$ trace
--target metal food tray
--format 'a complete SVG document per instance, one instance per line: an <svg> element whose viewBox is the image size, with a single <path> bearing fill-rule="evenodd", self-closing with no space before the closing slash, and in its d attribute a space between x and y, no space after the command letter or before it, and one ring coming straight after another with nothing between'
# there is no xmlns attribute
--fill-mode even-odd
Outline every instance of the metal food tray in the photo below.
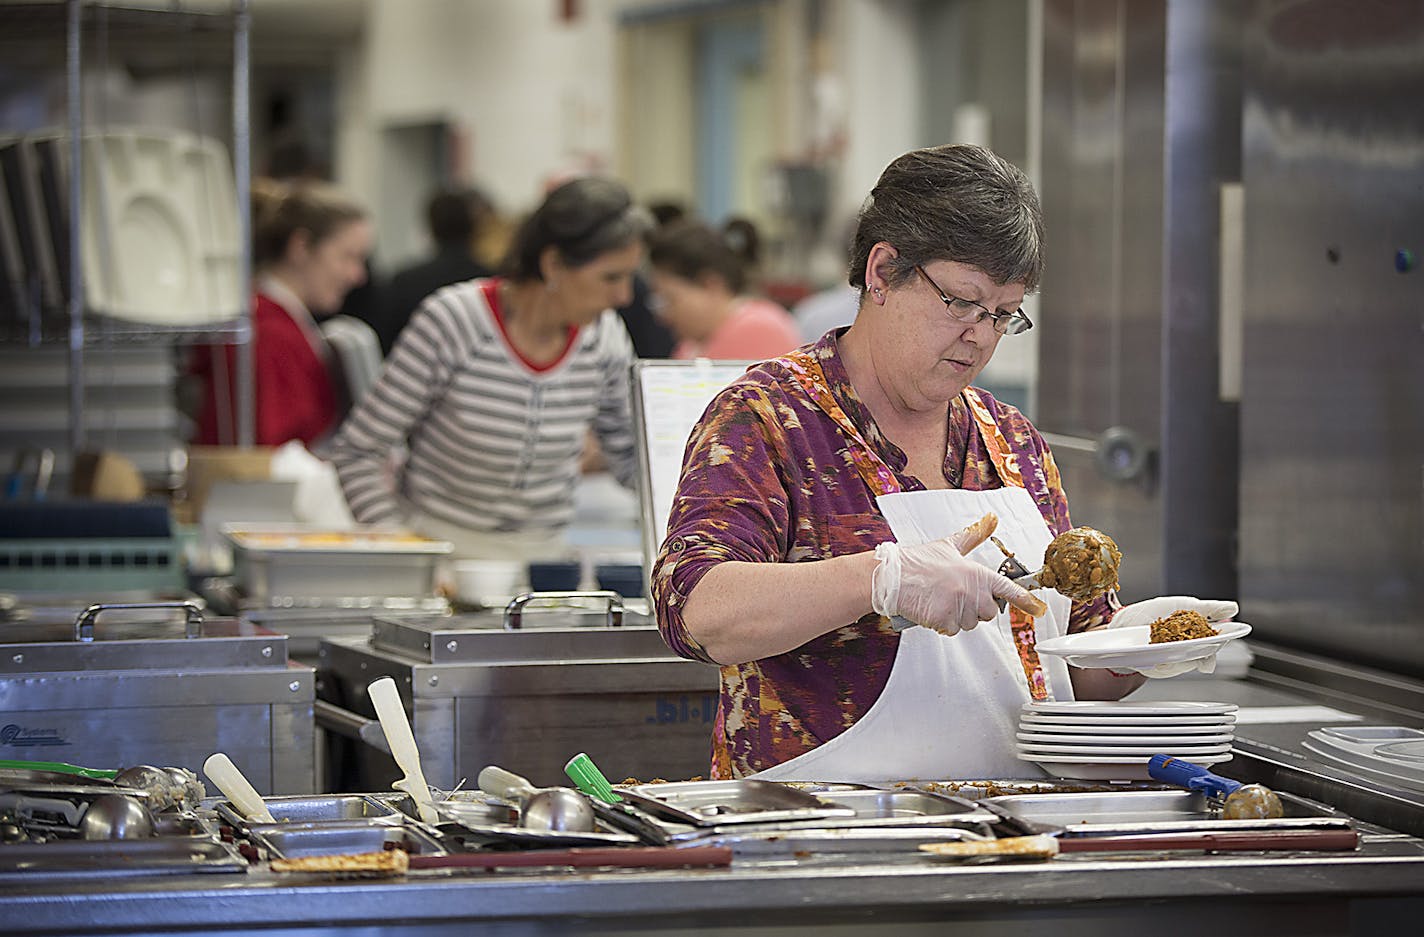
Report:
<svg viewBox="0 0 1424 937"><path fill-rule="evenodd" d="M912 789L944 794L974 801L994 797L1024 794L1103 793L1146 790L1151 791L1181 790L1177 786L1156 782L1140 781L1040 780L1006 779L940 780L917 780L894 783L893 789Z"/></svg>
<svg viewBox="0 0 1424 937"><path fill-rule="evenodd" d="M240 525L224 525L221 531L233 548L234 579L242 596L274 606L309 605L344 600L346 605L359 604L365 599L384 602L393 597L419 597L434 595L436 563L454 549L449 542L425 539L401 530L367 529L346 532L324 531L298 526L247 527Z"/></svg>
<svg viewBox="0 0 1424 937"><path fill-rule="evenodd" d="M109 841L61 840L44 843L11 843L0 845L0 882L32 881L38 875L47 879L100 877L105 878L173 874L216 873L238 873L247 871L248 864L233 846L222 842L214 835L199 836L171 836Z"/></svg>
<svg viewBox="0 0 1424 937"><path fill-rule="evenodd" d="M447 852L438 840L414 825L396 825L375 821L347 821L320 823L297 823L280 826L266 825L249 829L252 839L267 849L273 858L295 858L311 856L353 854L378 852L391 847L399 848L410 854L443 855Z"/></svg>
<svg viewBox="0 0 1424 937"><path fill-rule="evenodd" d="M812 826L790 831L776 831L761 829L726 830L677 844L685 846L727 846L733 850L734 859L777 859L801 861L811 857L876 855L882 857L901 855L918 859L922 854L918 846L927 843L977 841L985 839L985 835L976 831L954 827L825 829Z"/></svg>
<svg viewBox="0 0 1424 937"><path fill-rule="evenodd" d="M661 784L646 784L616 789L619 794L644 810L657 816L696 826L722 826L728 824L757 824L793 821L813 821L853 817L857 813L853 808L835 805L818 796L773 782L753 779L674 782Z"/></svg>
<svg viewBox="0 0 1424 937"><path fill-rule="evenodd" d="M1093 835L1240 830L1293 829L1350 829L1353 821L1332 808L1285 792L1278 792L1286 816L1278 819L1222 820L1219 806L1202 793L1177 789L1164 791L1131 791L1088 793L1057 793L1012 795L989 798L985 801L1006 810L1014 817L1032 824L1047 824L1063 828L1064 835Z"/></svg>
<svg viewBox="0 0 1424 937"><path fill-rule="evenodd" d="M267 797L262 800L277 823L273 824L248 820L227 801L218 802L213 809L230 825L258 830L284 826L291 823L344 822L367 820L398 824L405 819L394 807L372 796L360 794Z"/></svg>
<svg viewBox="0 0 1424 937"><path fill-rule="evenodd" d="M613 828L604 822L593 831L562 831L531 829L520 825L518 808L508 802L475 791L458 791L435 803L435 809L440 818L437 828L442 837L478 847L492 844L552 848L559 847L637 845L642 841L639 837ZM396 808L414 818L417 809L409 797L396 801Z"/></svg>

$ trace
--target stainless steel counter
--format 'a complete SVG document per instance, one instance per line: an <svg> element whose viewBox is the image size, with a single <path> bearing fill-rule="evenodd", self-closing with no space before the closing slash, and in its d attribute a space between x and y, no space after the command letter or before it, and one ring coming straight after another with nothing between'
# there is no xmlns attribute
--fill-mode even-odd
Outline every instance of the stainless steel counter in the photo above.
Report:
<svg viewBox="0 0 1424 937"><path fill-rule="evenodd" d="M1261 775L1278 787L1335 804L1359 820L1361 846L1355 853L1177 853L1069 854L1046 862L954 866L916 853L892 857L808 856L735 860L727 869L467 872L419 871L392 881L333 881L317 878L283 878L258 867L245 874L70 882L40 880L0 885L0 918L9 934L244 931L307 935L325 932L534 935L574 933L909 934L1023 935L1025 926L1065 935L1141 934L1153 926L1176 933L1209 928L1213 936L1276 935L1412 933L1424 913L1424 799L1379 788L1295 756L1289 741L1314 723L1292 723L1291 707L1308 716L1325 704L1376 722L1387 717L1409 725L1408 701L1303 692L1285 687L1259 666L1248 680L1153 680L1140 694L1155 699L1215 699L1274 709L1273 721L1238 725L1237 757L1216 770L1249 781Z"/></svg>
<svg viewBox="0 0 1424 937"><path fill-rule="evenodd" d="M1001 928L1052 925L1069 934L1139 933L1154 920L1170 921L1172 932L1207 926L1216 934L1382 933L1384 925L1418 919L1424 911L1424 841L1380 833L1367 835L1359 853L1344 855L1205 855L1120 859L1061 857L1049 863L969 866L940 865L928 858L848 864L808 859L784 863L738 863L726 870L466 874L414 873L399 883L292 881L255 871L243 877L193 877L94 885L41 883L0 891L0 915L10 933L88 932L214 931L276 926L305 933L332 930L522 934L627 932L654 933L718 932L835 933L838 925L884 933L999 933Z"/></svg>

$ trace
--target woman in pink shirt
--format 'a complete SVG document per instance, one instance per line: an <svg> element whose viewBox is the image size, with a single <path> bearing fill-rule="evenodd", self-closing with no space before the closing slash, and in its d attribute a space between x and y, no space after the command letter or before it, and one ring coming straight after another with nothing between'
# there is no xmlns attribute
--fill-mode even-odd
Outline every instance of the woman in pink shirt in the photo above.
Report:
<svg viewBox="0 0 1424 937"><path fill-rule="evenodd" d="M794 319L782 306L768 299L746 295L750 262L747 239L714 229L702 222L678 222L658 231L651 239L649 250L652 286L660 304L658 312L679 338L671 356L681 359L699 358L760 360L778 356L797 347L801 343Z"/></svg>

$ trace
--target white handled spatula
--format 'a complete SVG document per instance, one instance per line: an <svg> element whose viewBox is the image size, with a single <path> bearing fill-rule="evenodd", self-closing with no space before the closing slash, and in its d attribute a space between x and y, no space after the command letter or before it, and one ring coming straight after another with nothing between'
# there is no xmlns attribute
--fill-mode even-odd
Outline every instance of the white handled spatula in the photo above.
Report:
<svg viewBox="0 0 1424 937"><path fill-rule="evenodd" d="M393 784L393 788L407 792L415 802L422 821L432 824L439 822L430 791L424 777L414 736L395 683L389 676L374 681L367 688L394 760L404 773L404 777Z"/></svg>

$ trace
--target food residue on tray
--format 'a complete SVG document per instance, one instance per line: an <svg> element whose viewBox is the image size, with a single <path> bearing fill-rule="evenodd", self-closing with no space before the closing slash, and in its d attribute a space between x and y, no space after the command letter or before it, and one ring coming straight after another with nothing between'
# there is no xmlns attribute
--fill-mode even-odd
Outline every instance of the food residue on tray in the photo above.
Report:
<svg viewBox="0 0 1424 937"><path fill-rule="evenodd" d="M1150 624L1150 643L1156 644L1216 636L1217 632L1206 618L1198 612L1187 610L1178 610L1165 617L1158 619Z"/></svg>

